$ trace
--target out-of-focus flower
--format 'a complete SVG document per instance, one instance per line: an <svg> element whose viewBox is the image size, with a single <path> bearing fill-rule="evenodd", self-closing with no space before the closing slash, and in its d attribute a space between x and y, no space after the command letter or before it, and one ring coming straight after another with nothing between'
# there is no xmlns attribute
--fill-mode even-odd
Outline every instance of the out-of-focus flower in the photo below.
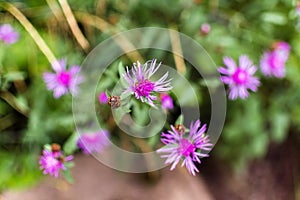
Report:
<svg viewBox="0 0 300 200"><path fill-rule="evenodd" d="M248 89L255 92L260 84L260 82L258 78L254 76L254 72L255 73L257 69L253 64L251 60L249 60L248 56L244 55L243 55L239 57L239 66L237 66L233 59L229 57L224 57L223 61L226 67L227 68L221 67L218 68L218 71L224 75L221 78L222 82L228 85L229 87L229 99L233 100L238 98L239 97L243 99L247 98L249 94Z"/></svg>
<svg viewBox="0 0 300 200"><path fill-rule="evenodd" d="M296 11L299 17L300 17L300 1L298 1L297 4Z"/></svg>
<svg viewBox="0 0 300 200"><path fill-rule="evenodd" d="M165 164L172 164L170 170L173 170L182 159L181 167L185 165L190 174L196 176L195 172L200 172L197 168L194 163L195 162L201 163L200 158L204 157L208 157L209 155L203 151L210 151L213 145L210 142L208 135L205 135L206 127L206 123L201 127L200 119L195 122L190 124L190 130L189 134L187 133L179 133L175 127L171 126L171 130L166 133L163 132L161 135L162 137L161 141L165 144L165 146L157 150L157 153L162 154L161 157L166 159Z"/></svg>
<svg viewBox="0 0 300 200"><path fill-rule="evenodd" d="M275 42L273 46L273 51L266 51L263 55L260 62L261 72L266 76L273 76L279 78L283 78L285 75L285 64L288 58L290 50L290 46L288 43L284 42Z"/></svg>
<svg viewBox="0 0 300 200"><path fill-rule="evenodd" d="M83 153L87 154L96 153L100 153L105 147L109 145L109 132L106 130L103 130L92 133L81 134L77 142L78 147L83 150Z"/></svg>
<svg viewBox="0 0 300 200"><path fill-rule="evenodd" d="M166 93L161 93L160 96L160 98L162 106L163 109L168 110L173 109L174 105L173 104L173 100L171 96L170 96Z"/></svg>
<svg viewBox="0 0 300 200"><path fill-rule="evenodd" d="M60 60L56 63L51 63L52 69L56 72L54 73L46 72L43 74L43 78L47 86L47 89L54 92L54 97L57 98L61 97L61 96L70 92L72 95L76 95L78 92L78 85L83 81L83 77L79 75L80 67L74 65L69 68L69 70L66 69L66 62L63 58L63 60Z"/></svg>
<svg viewBox="0 0 300 200"><path fill-rule="evenodd" d="M0 41L1 39L4 43L8 44L12 44L16 42L19 38L19 36L18 32L14 31L13 27L9 24L4 24L0 26Z"/></svg>
<svg viewBox="0 0 300 200"><path fill-rule="evenodd" d="M203 23L201 26L201 32L203 35L207 35L210 31L211 29L210 24L206 23Z"/></svg>
<svg viewBox="0 0 300 200"><path fill-rule="evenodd" d="M43 154L40 158L39 165L40 163L40 169L44 170L43 172L44 174L48 174L57 178L60 170L65 170L67 169L64 164L64 163L72 160L73 158L73 156L72 155L65 157L64 156L60 150L55 151L53 150L45 149L43 150Z"/></svg>
<svg viewBox="0 0 300 200"><path fill-rule="evenodd" d="M108 97L106 96L106 92L102 92L98 95L98 99L101 104L105 104L108 103Z"/></svg>
<svg viewBox="0 0 300 200"><path fill-rule="evenodd" d="M143 65L142 65L138 62L133 64L133 66L131 70L129 70L127 66L126 71L123 75L123 76L126 81L128 85L128 86L123 93L130 93L135 95L136 99L140 99L143 102L145 102L152 106L154 106L154 105L153 101L157 99L157 98L154 93L161 93L166 92L172 89L171 82L171 80L166 80L168 76L168 72L163 75L159 80L155 81L151 81L150 79L153 74L158 70L161 64L160 62L156 67L156 59L151 60L153 61L148 61ZM149 64L150 62L150 66L148 66Z"/></svg>

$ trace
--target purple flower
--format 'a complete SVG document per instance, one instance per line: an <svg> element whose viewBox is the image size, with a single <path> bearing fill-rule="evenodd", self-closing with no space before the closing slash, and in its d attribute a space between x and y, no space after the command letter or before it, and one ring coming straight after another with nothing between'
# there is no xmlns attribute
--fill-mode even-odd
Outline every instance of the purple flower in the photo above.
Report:
<svg viewBox="0 0 300 200"><path fill-rule="evenodd" d="M253 76L257 69L253 64L251 60L245 55L243 55L239 57L239 66L236 66L236 64L231 57L224 57L223 62L224 60L224 63L227 68L220 67L219 66L218 71L224 75L220 77L222 81L224 82L222 83L229 85L229 99L233 100L238 98L239 97L243 99L247 98L248 96L248 89L255 92L260 84L260 82L258 78L254 76Z"/></svg>
<svg viewBox="0 0 300 200"><path fill-rule="evenodd" d="M210 31L211 29L210 24L206 23L203 23L201 26L201 32L203 35L207 35Z"/></svg>
<svg viewBox="0 0 300 200"><path fill-rule="evenodd" d="M77 142L78 147L83 150L84 153L86 154L90 154L94 152L100 153L103 149L105 147L109 145L109 132L106 130L102 130L94 133L89 133L81 135Z"/></svg>
<svg viewBox="0 0 300 200"><path fill-rule="evenodd" d="M297 3L296 11L299 17L300 17L300 2Z"/></svg>
<svg viewBox="0 0 300 200"><path fill-rule="evenodd" d="M136 99L140 99L143 102L145 102L152 106L155 104L152 102L158 98L154 95L156 91L158 93L166 92L172 89L171 82L171 80L166 80L168 76L168 72L163 75L159 80L155 81L155 82L150 80L151 76L158 70L161 64L160 62L157 67L156 64L156 59L151 60L153 61L148 61L143 65L142 65L138 62L133 64L133 66L130 72L127 66L126 71L123 75L124 79L128 82L128 88L122 93L130 93L135 95ZM150 66L147 65L150 63Z"/></svg>
<svg viewBox="0 0 300 200"><path fill-rule="evenodd" d="M160 95L161 105L162 103L162 108L166 110L173 109L174 105L173 107L173 100L171 96L170 96L166 93L161 93Z"/></svg>
<svg viewBox="0 0 300 200"><path fill-rule="evenodd" d="M47 86L47 90L52 90L54 93L54 97L57 98L61 97L61 96L70 92L72 95L76 95L78 92L78 84L79 84L83 81L83 77L79 75L80 67L78 66L71 66L69 70L66 69L66 61L64 60L60 60L56 63L51 64L52 68L55 72L56 73L45 72L43 75L44 80Z"/></svg>
<svg viewBox="0 0 300 200"><path fill-rule="evenodd" d="M44 149L43 152L43 154L40 159L39 164L41 165L40 168L40 169L44 169L43 174L48 174L55 177L58 177L59 171L62 170L66 170L66 168L64 164L64 162L67 162L73 159L73 156L63 157L62 153L60 151L58 152L54 152Z"/></svg>
<svg viewBox="0 0 300 200"><path fill-rule="evenodd" d="M262 73L266 76L273 76L279 78L283 78L285 75L285 64L288 58L290 50L290 47L288 43L282 42L276 42L273 46L273 50L272 52L268 51L266 51L261 59L260 64L261 69Z"/></svg>
<svg viewBox="0 0 300 200"><path fill-rule="evenodd" d="M190 131L189 135L181 134L172 126L171 127L172 131L169 130L167 133L162 133L162 137L161 141L167 146L165 146L157 150L157 154L158 153L162 154L161 158L166 158L165 164L173 163L170 170L173 170L182 159L181 167L185 165L190 174L195 176L195 172L200 172L197 168L194 163L195 162L201 163L200 158L209 156L208 154L202 151L210 151L213 145L210 143L209 136L205 135L206 127L206 123L201 127L200 119L195 122L190 124Z"/></svg>
<svg viewBox="0 0 300 200"><path fill-rule="evenodd" d="M106 92L102 92L98 95L98 99L101 104L107 104L108 103L108 99L106 95Z"/></svg>
<svg viewBox="0 0 300 200"><path fill-rule="evenodd" d="M13 27L9 24L4 24L0 26L0 41L1 39L4 43L8 44L12 44L16 42L19 38L19 34L18 33L14 31Z"/></svg>

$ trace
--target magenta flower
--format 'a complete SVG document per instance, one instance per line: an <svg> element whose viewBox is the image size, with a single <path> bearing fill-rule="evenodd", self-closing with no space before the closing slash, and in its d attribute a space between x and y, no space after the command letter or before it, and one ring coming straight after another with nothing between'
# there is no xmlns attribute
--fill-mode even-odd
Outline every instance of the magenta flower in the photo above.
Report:
<svg viewBox="0 0 300 200"><path fill-rule="evenodd" d="M94 133L89 133L81 135L80 136L77 142L77 146L84 151L83 152L83 153L88 154L90 154L94 152L99 153L107 146L109 145L109 132L106 130L102 130Z"/></svg>
<svg viewBox="0 0 300 200"><path fill-rule="evenodd" d="M60 151L58 152L54 152L44 149L43 152L43 154L40 159L39 164L41 165L40 168L40 169L44 169L43 174L48 174L57 178L60 170L65 170L67 169L64 164L64 163L69 161L73 159L73 156L63 157L62 153Z"/></svg>
<svg viewBox="0 0 300 200"><path fill-rule="evenodd" d="M173 163L170 169L172 171L181 160L182 160L181 168L185 165L190 174L195 176L195 172L200 172L197 168L194 163L195 162L201 163L200 158L209 156L208 154L201 151L210 151L213 145L210 143L209 136L205 135L206 127L206 123L201 127L200 119L195 122L190 124L190 132L187 136L186 133L180 134L172 125L171 127L172 131L169 130L167 133L161 133L162 138L161 140L166 146L163 147L157 150L157 154L158 153L162 154L161 158L166 158L165 164L169 164Z"/></svg>
<svg viewBox="0 0 300 200"><path fill-rule="evenodd" d="M225 65L227 68L220 67L219 66L218 71L224 75L220 77L223 83L229 85L229 99L233 100L238 98L239 97L243 99L247 98L248 96L248 89L255 92L260 84L260 82L258 78L254 76L253 76L257 69L253 64L251 60L245 55L241 55L239 59L239 66L236 66L236 64L233 60L233 59L229 57L225 57L223 60Z"/></svg>
<svg viewBox="0 0 300 200"><path fill-rule="evenodd" d="M66 69L66 61L64 60L60 60L56 63L51 64L52 68L55 72L56 73L45 72L43 75L44 80L47 86L47 89L54 92L54 97L57 98L61 97L61 96L70 92L72 95L76 95L78 92L78 84L79 84L83 81L83 77L79 75L80 67L78 66L71 66L69 70Z"/></svg>
<svg viewBox="0 0 300 200"><path fill-rule="evenodd" d="M210 24L206 23L203 23L201 26L201 32L203 35L207 35L210 31L211 29Z"/></svg>
<svg viewBox="0 0 300 200"><path fill-rule="evenodd" d="M98 95L98 99L101 104L107 104L108 102L108 97L106 96L106 92L102 92Z"/></svg>
<svg viewBox="0 0 300 200"><path fill-rule="evenodd" d="M290 47L288 43L282 42L278 42L273 45L274 49L272 52L268 51L265 52L260 62L260 65L262 73L266 76L273 76L279 78L283 78L285 75L285 64L288 58L290 50Z"/></svg>
<svg viewBox="0 0 300 200"><path fill-rule="evenodd" d="M163 109L168 110L173 109L174 105L173 104L173 100L171 96L170 96L166 93L161 93L160 96L160 98L162 106Z"/></svg>
<svg viewBox="0 0 300 200"><path fill-rule="evenodd" d="M4 43L8 44L12 44L16 42L19 38L19 34L18 33L14 31L13 27L9 24L4 24L0 26L0 41L1 39Z"/></svg>
<svg viewBox="0 0 300 200"><path fill-rule="evenodd" d="M157 67L156 64L156 59L151 60L153 61L149 61L142 65L138 62L133 64L133 66L130 72L127 66L126 71L123 75L124 79L127 81L128 87L123 93L130 93L135 95L136 99L140 99L143 102L145 102L152 106L154 106L154 105L153 101L157 99L157 98L154 93L159 93L166 92L172 89L171 82L171 80L166 80L168 76L168 72L163 75L159 80L155 81L155 82L150 80L151 76L158 70L161 64L160 62ZM150 63L150 66L147 65Z"/></svg>

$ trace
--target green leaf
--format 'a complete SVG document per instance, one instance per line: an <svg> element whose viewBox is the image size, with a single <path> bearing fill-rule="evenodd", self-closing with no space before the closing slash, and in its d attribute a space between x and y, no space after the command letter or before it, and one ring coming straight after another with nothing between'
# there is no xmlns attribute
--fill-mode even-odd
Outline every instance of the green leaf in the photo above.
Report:
<svg viewBox="0 0 300 200"><path fill-rule="evenodd" d="M120 78L121 78L125 71L125 69L122 62L120 62L118 66L118 70Z"/></svg>
<svg viewBox="0 0 300 200"><path fill-rule="evenodd" d="M287 18L283 13L277 12L267 12L265 13L261 16L263 21L268 22L266 23L271 23L279 25L283 25L287 23Z"/></svg>
<svg viewBox="0 0 300 200"><path fill-rule="evenodd" d="M77 147L77 141L79 137L78 133L75 130L73 133L64 144L63 146L63 150L66 155L68 155L72 154L76 151Z"/></svg>
<svg viewBox="0 0 300 200"><path fill-rule="evenodd" d="M17 72L11 72L7 73L3 76L7 81L12 82L18 80L24 80L25 78L25 74L24 72L20 72L16 71Z"/></svg>
<svg viewBox="0 0 300 200"><path fill-rule="evenodd" d="M107 88L105 92L106 92L106 96L108 99L111 95L108 90Z"/></svg>
<svg viewBox="0 0 300 200"><path fill-rule="evenodd" d="M44 149L50 152L51 152L51 145L49 144L45 144L44 147Z"/></svg>
<svg viewBox="0 0 300 200"><path fill-rule="evenodd" d="M175 123L175 125L179 124L183 124L184 120L184 118L182 114L177 118L177 119Z"/></svg>
<svg viewBox="0 0 300 200"><path fill-rule="evenodd" d="M289 116L285 113L277 112L276 114L275 112L271 118L271 136L274 141L278 142L282 142L285 138L286 137L289 125Z"/></svg>
<svg viewBox="0 0 300 200"><path fill-rule="evenodd" d="M74 182L74 180L71 173L70 169L67 168L66 170L63 170L63 175L66 180L70 183L73 184Z"/></svg>

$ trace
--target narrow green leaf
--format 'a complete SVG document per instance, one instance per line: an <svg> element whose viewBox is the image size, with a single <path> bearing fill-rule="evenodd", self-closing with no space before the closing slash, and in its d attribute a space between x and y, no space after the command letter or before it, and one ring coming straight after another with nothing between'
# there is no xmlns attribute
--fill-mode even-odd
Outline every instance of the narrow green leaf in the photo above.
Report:
<svg viewBox="0 0 300 200"><path fill-rule="evenodd" d="M63 170L63 175L66 180L70 183L73 184L74 182L74 180L70 171L71 170L67 168L67 170Z"/></svg>
<svg viewBox="0 0 300 200"><path fill-rule="evenodd" d="M175 123L175 125L179 124L183 124L184 120L184 118L182 114L177 118L177 119Z"/></svg>
<svg viewBox="0 0 300 200"><path fill-rule="evenodd" d="M72 154L76 151L77 147L77 141L79 137L78 133L75 130L73 133L67 140L64 144L63 146L63 150L66 155L68 155Z"/></svg>

